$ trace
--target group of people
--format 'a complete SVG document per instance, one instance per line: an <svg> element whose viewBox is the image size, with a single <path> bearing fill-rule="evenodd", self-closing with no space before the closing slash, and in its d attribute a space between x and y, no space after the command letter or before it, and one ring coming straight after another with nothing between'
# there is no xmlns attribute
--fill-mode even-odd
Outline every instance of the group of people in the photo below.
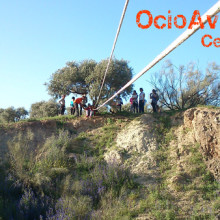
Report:
<svg viewBox="0 0 220 220"><path fill-rule="evenodd" d="M132 97L130 99L130 105L131 103L130 111L134 113L144 113L144 108L146 101L145 96L145 92L144 94L143 88L140 88L140 94L138 95L135 89L134 92L133 90ZM157 103L159 99L159 97L155 89L153 89L151 94L150 95L151 103L153 110L153 112L157 112L158 111L158 107ZM116 100L116 104L117 106L119 111L121 111L121 107L123 103L121 98L119 94Z"/></svg>
<svg viewBox="0 0 220 220"><path fill-rule="evenodd" d="M76 113L77 116L81 116L82 114L82 110L83 108L86 112L86 117L92 117L94 114L94 107L90 104L86 105L87 99L87 98L84 94L82 97L78 98L72 97L72 99L70 103L70 107L71 115L74 115ZM63 115L64 115L65 109L66 109L65 104L65 95L62 95L61 99L59 100L60 108L60 114Z"/></svg>
<svg viewBox="0 0 220 220"><path fill-rule="evenodd" d="M82 110L83 108L86 112L86 117L92 117L94 114L95 106L90 104L86 105L87 101L87 99L86 95L81 96L83 97L78 98L72 97L72 99L70 103L70 107L71 115L73 115L76 113L77 117L82 115ZM145 92L144 94L143 88L140 88L140 94L138 95L135 89L134 92L133 90L132 96L130 99L131 109L130 107L131 112L136 113L144 113L144 106L146 101L145 96ZM159 97L155 89L154 88L150 94L151 104L153 109L153 113L158 111L158 107L157 103L159 99ZM65 95L62 95L62 97L59 101L60 107L60 114L63 116L66 108L65 105ZM121 110L123 103L122 99L119 94L116 100L116 104L118 111L122 111Z"/></svg>
<svg viewBox="0 0 220 220"><path fill-rule="evenodd" d="M145 93L143 92L143 88L140 88L140 92L139 97L138 99L138 95L136 91L137 90L134 90L131 98L130 97L131 111L135 113L135 112L138 113L138 112L140 113L144 113L145 97Z"/></svg>

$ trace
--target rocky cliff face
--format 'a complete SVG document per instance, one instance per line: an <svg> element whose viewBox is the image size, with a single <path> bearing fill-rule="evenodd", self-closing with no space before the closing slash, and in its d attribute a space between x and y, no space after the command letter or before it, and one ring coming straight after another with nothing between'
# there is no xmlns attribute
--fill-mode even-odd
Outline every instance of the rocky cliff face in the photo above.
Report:
<svg viewBox="0 0 220 220"><path fill-rule="evenodd" d="M209 168L214 175L217 180L220 181L220 110L217 109L199 108L188 109L184 114L184 126L187 128L192 129L194 136L194 138L195 142L199 143L203 154L207 164Z"/></svg>
<svg viewBox="0 0 220 220"><path fill-rule="evenodd" d="M153 159L152 154L157 148L157 143L156 136L153 131L152 124L157 123L156 119L150 115L145 114L141 116L138 120L133 121L120 132L118 134L116 140L116 146L106 152L105 156L105 160L109 163L115 162L128 168L131 172L137 176L136 181L140 183L149 184L155 184L155 179L157 175L156 165L156 161Z"/></svg>
<svg viewBox="0 0 220 220"><path fill-rule="evenodd" d="M200 147L207 165L218 181L220 181L220 109L196 108L185 111L183 120L183 114L176 114L172 120L172 125L175 127L177 139L175 145L181 153L184 150L182 146L198 143ZM107 161L111 160L112 158L120 163L126 163L132 172L136 174L145 173L147 177L150 170L149 166L155 167L155 161L152 161L151 153L154 152L157 147L154 131L152 129L152 125L159 123L150 115L142 115L139 120L134 121L118 134L116 141L117 145L117 149L110 149L105 156ZM104 122L101 117L93 120L87 120L83 119L71 121L61 124L55 121L39 121L20 124L16 124L11 127L6 129L0 127L0 159L7 150L7 142L11 140L20 133L26 134L29 129L34 134L33 145L36 146L43 143L46 139L56 133L57 129L61 127L70 131L74 136L81 132L85 132L102 126ZM183 129L187 129L191 131L187 134L183 134Z"/></svg>
<svg viewBox="0 0 220 220"><path fill-rule="evenodd" d="M120 167L121 172L125 168L134 174L131 180L142 185L137 189L121 188L120 196L113 199L113 194L97 191L98 197L103 196L104 200L100 200L101 208L93 211L99 220L104 213L111 217L114 212L123 214L131 210L128 215L128 219L135 214L137 220L165 218L173 219L173 217L180 219L210 219L214 216L219 220L219 187L209 171L213 173L216 179L220 182L220 109L194 108L174 115L163 113L155 115L149 114L138 115L134 117L116 115L98 116L91 119L78 118L71 120L52 120L17 123L0 127L0 170L5 175L4 167L8 167L9 161L16 175L23 181L29 178L31 182L50 190L57 189L50 186L59 179L59 188L64 190L64 198L69 195L78 197L84 202L81 192L83 188L79 185L84 182L85 177L88 176L88 182L92 180L92 185L98 184L99 178L99 170L94 171L90 164L95 167L99 165L100 159L104 157L107 163L113 163L113 167ZM62 148L54 147L44 144L51 136L57 135L59 130L67 130L71 139L71 149L68 149L65 159L73 164L63 168L62 163L55 163ZM27 164L29 152L31 157L36 154L36 166L39 170L30 169L33 163ZM116 188L122 184L117 172L115 174L110 170L110 185L115 181L114 175L116 174L120 181ZM50 152L54 152L54 164L50 165ZM17 139L21 141L18 150L12 151L17 144ZM88 148L89 156L81 155ZM25 157L17 157L18 151L22 156L25 152ZM49 166L45 165L41 161L49 161ZM0 177L0 185L5 182ZM73 204L82 205L77 200ZM32 134L30 140L25 138ZM23 151L23 141L25 145L25 151ZM9 142L14 139L13 145ZM13 156L8 159L8 154ZM85 171L80 169L85 166ZM2 200L0 195L0 207ZM115 219L122 219L121 214L120 217ZM86 159L81 160L81 156ZM11 175L9 180L11 185Z"/></svg>

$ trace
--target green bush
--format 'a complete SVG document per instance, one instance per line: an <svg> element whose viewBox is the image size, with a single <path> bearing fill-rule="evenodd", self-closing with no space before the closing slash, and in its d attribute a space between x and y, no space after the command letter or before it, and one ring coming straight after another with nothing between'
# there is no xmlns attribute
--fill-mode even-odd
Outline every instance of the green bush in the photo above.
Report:
<svg viewBox="0 0 220 220"><path fill-rule="evenodd" d="M74 196L71 196L67 197L63 197L58 200L56 204L54 209L50 209L47 214L47 219L50 220L63 219L61 220L78 219L89 219L90 214L91 216L92 205L91 198L90 198L86 196L80 196L76 197Z"/></svg>
<svg viewBox="0 0 220 220"><path fill-rule="evenodd" d="M22 107L15 109L14 107L10 107L6 109L0 109L0 122L3 123L7 123L20 121L21 119L25 119L28 114L28 111L26 110Z"/></svg>
<svg viewBox="0 0 220 220"><path fill-rule="evenodd" d="M10 141L8 142L9 154L9 161L12 173L20 179L21 179L26 185L33 176L33 169L35 162L35 156L34 154L35 150L33 145L32 144L34 137L33 133L29 130L27 130L29 131L25 134L20 133Z"/></svg>
<svg viewBox="0 0 220 220"><path fill-rule="evenodd" d="M58 115L59 110L59 106L58 105L55 101L51 100L49 101L43 101L35 103L31 105L30 113L30 117L32 118L36 118L51 117Z"/></svg>

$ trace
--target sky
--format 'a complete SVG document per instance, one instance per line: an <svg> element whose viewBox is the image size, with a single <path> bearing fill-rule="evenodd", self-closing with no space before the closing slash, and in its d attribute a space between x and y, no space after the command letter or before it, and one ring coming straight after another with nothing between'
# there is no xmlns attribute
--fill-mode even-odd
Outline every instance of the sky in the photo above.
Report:
<svg viewBox="0 0 220 220"><path fill-rule="evenodd" d="M5 1L0 0L0 27L1 31L0 38L0 108L6 108L12 106L16 108L20 107L24 107L29 111L31 104L44 100L46 101L51 98L48 94L44 83L49 81L52 74L57 70L65 66L67 61L75 61L79 62L86 59L92 59L98 62L109 57L125 2L125 0L10 0ZM165 0L150 1L144 0L130 0L128 6L119 36L114 53L114 58L128 60L130 65L133 69L133 75L138 73L185 30L187 29L194 11L199 10L200 14L203 14L218 1L216 0ZM204 29L197 32L139 79L134 84L136 90L142 87L146 94L147 99L152 88L147 81L152 73L159 71L166 60L170 60L175 66L186 65L192 61L198 63L199 68L203 71L210 62L215 62L219 64L220 47L204 47L201 42L201 38L206 34L212 35L213 39L220 37L220 18L216 24L215 29L211 29L207 23ZM167 19L169 9L172 16L172 28L157 29L153 24L147 29L142 29L137 26L136 21L137 13L142 10L146 10L150 11L154 19L157 15L164 15ZM179 29L174 26L173 20L176 15L185 15L187 23L185 29ZM143 24L148 22L147 16L143 15L140 20ZM66 102L70 102L71 96L68 96ZM158 24L163 24L161 19Z"/></svg>

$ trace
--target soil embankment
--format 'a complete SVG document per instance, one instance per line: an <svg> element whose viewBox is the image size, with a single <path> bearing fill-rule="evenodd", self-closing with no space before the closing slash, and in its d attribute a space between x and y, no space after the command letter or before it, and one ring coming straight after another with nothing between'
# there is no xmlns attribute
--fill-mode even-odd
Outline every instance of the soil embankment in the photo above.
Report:
<svg viewBox="0 0 220 220"><path fill-rule="evenodd" d="M205 108L194 108L186 111L184 115L184 124L185 128L192 129L193 133L193 137L195 142L199 143L205 159L206 163L211 171L214 175L217 180L220 181L220 110L217 110Z"/></svg>

